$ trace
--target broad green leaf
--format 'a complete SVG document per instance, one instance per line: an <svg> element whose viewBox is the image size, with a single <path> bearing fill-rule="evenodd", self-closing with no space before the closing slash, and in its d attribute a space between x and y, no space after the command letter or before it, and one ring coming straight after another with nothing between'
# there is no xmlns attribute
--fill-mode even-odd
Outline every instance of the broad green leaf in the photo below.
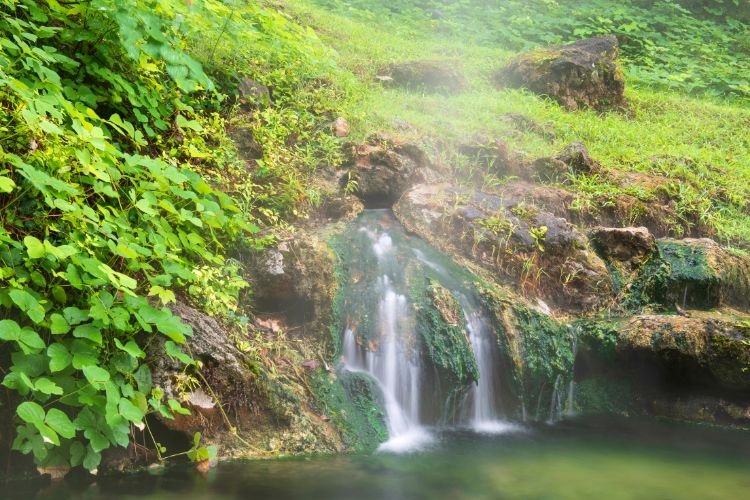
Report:
<svg viewBox="0 0 750 500"><path fill-rule="evenodd" d="M144 413L136 406L127 399L122 398L119 403L118 408L121 415L128 420L137 424L140 424L144 415Z"/></svg>
<svg viewBox="0 0 750 500"><path fill-rule="evenodd" d="M12 320L0 320L0 339L8 341L16 341L20 338L21 330L20 326L16 322Z"/></svg>
<svg viewBox="0 0 750 500"><path fill-rule="evenodd" d="M26 313L29 318L36 323L40 323L44 318L46 312L33 295L24 290L14 289L9 292L8 294L11 299L20 309Z"/></svg>
<svg viewBox="0 0 750 500"><path fill-rule="evenodd" d="M101 387L105 383L110 380L110 375L108 371L104 369L97 366L84 366L82 369L85 377L89 382L93 386L97 388Z"/></svg>
<svg viewBox="0 0 750 500"><path fill-rule="evenodd" d="M20 334L18 342L23 344L30 349L37 351L43 349L47 346L46 345L43 340L38 333L34 331L29 328L23 328Z"/></svg>
<svg viewBox="0 0 750 500"><path fill-rule="evenodd" d="M46 424L61 436L67 439L72 439L75 435L76 431L76 427L66 414L60 410L55 408L53 408L48 411L45 421Z"/></svg>
<svg viewBox="0 0 750 500"><path fill-rule="evenodd" d="M34 381L34 384L36 391L49 395L61 395L64 393L63 389L54 382L45 377L43 377Z"/></svg>
<svg viewBox="0 0 750 500"><path fill-rule="evenodd" d="M60 343L54 343L49 346L47 350L47 354L50 359L49 364L50 371L54 373L63 370L69 366L73 358L66 346Z"/></svg>
<svg viewBox="0 0 750 500"><path fill-rule="evenodd" d="M32 424L40 424L44 422L45 416L45 411L40 405L34 402L27 401L20 404L16 410L17 415L25 422Z"/></svg>
<svg viewBox="0 0 750 500"><path fill-rule="evenodd" d="M24 239L24 245L26 246L28 255L32 259L39 259L45 256L45 249L43 243L38 239L32 236L26 236Z"/></svg>
<svg viewBox="0 0 750 500"><path fill-rule="evenodd" d="M102 345L102 337L101 333L100 328L92 324L85 324L79 326L75 328L73 332L73 336L79 338L85 338L99 345Z"/></svg>
<svg viewBox="0 0 750 500"><path fill-rule="evenodd" d="M70 330L70 326L66 320L62 315L55 313L50 316L50 329L52 334L56 335L65 334Z"/></svg>
<svg viewBox="0 0 750 500"><path fill-rule="evenodd" d="M145 358L146 355L144 351L140 349L140 348L135 341L131 339L127 343L123 345L119 339L115 338L114 341L116 346L120 349L126 352L132 356L136 358Z"/></svg>
<svg viewBox="0 0 750 500"><path fill-rule="evenodd" d="M96 469L99 465L101 461L101 454L93 449L93 446L90 446L83 460L82 464L87 470L92 471Z"/></svg>
<svg viewBox="0 0 750 500"><path fill-rule="evenodd" d="M0 193L8 193L12 192L16 185L13 180L9 178L4 176L0 176Z"/></svg>

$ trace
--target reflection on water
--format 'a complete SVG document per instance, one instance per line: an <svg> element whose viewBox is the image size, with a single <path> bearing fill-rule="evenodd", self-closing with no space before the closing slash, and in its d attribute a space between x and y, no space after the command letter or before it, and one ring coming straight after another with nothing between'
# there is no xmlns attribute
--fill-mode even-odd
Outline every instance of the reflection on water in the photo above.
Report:
<svg viewBox="0 0 750 500"><path fill-rule="evenodd" d="M123 499L129 498L194 500L201 499L360 499L364 500L545 498L566 499L593 498L621 499L750 498L750 434L738 431L726 431L651 421L608 419L604 420L575 420L549 427L544 426L521 433L492 436L455 432L441 434L441 443L428 451L409 455L348 456L224 463L204 476L188 467L177 467L156 472L100 478L92 483L68 481L38 491L29 483L10 485L4 491L16 498Z"/></svg>

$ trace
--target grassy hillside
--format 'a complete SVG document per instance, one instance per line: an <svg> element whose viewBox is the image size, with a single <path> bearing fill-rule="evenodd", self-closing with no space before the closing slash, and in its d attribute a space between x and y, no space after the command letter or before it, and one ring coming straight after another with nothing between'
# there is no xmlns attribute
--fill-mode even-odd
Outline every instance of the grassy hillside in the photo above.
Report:
<svg viewBox="0 0 750 500"><path fill-rule="evenodd" d="M454 145L478 133L501 139L532 157L554 154L569 142L580 139L611 172L638 172L667 177L673 181L666 186L650 183L621 187L605 176L572 178L573 187L581 194L581 205L606 203L608 198L624 191L648 202L663 188L677 201L678 226L700 222L714 228L722 242L745 247L750 240L750 220L745 211L750 192L750 143L744 131L750 124L748 26L730 16L704 17L679 6L678 2L655 1L626 3L605 1L457 2L404 1L399 3L325 0L288 0L282 4L301 22L310 23L327 43L337 50L339 64L358 77L345 108L358 138L378 129L437 140ZM626 73L629 110L601 115L591 111L569 113L556 104L520 90L496 89L490 77L521 50L603 33L616 33L622 41L622 58ZM382 87L375 77L391 63L418 59L447 59L462 67L470 82L468 91L455 95L424 94ZM506 116L510 113L525 115L548 133L524 133ZM461 179L464 158L449 158ZM405 122L414 127L406 132L396 129ZM490 178L484 184L490 186L503 180Z"/></svg>

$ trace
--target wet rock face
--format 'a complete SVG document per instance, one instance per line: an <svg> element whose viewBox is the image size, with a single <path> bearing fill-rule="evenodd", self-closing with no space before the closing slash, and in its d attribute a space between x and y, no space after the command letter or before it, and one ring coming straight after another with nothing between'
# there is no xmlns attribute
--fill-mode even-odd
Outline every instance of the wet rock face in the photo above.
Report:
<svg viewBox="0 0 750 500"><path fill-rule="evenodd" d="M388 71L391 84L397 86L418 91L450 93L457 93L465 89L467 84L465 78L456 61L412 61L392 65Z"/></svg>
<svg viewBox="0 0 750 500"><path fill-rule="evenodd" d="M587 238L564 219L532 204L528 200L522 201L443 184L418 186L406 193L394 208L395 213L406 227L449 253L457 253L511 281L528 295L536 297L562 308L572 310L596 309L611 291L609 276L602 260L589 248Z"/></svg>
<svg viewBox="0 0 750 500"><path fill-rule="evenodd" d="M328 246L312 234L299 232L292 240L280 242L275 248L268 249L253 259L251 282L253 286L256 311L260 313L281 313L290 326L298 327L294 330L297 334L321 340L327 339L327 325L330 319L332 303L336 285L333 256Z"/></svg>
<svg viewBox="0 0 750 500"><path fill-rule="evenodd" d="M500 84L515 88L527 88L533 92L551 97L570 110L588 107L601 110L617 107L624 103L624 77L617 64L618 46L616 36L606 36L582 40L566 45L534 50L519 56L498 74L497 80Z"/></svg>
<svg viewBox="0 0 750 500"><path fill-rule="evenodd" d="M681 367L687 367L685 377L680 377L679 383L689 387L690 384L710 386L713 381L725 390L746 391L750 388L750 373L746 369L750 364L750 347L747 343L748 338L748 328L745 321L733 316L714 313L693 313L688 317L647 315L637 316L623 324L618 335L617 348L620 352L642 351L654 354L665 364L670 365L667 371L671 376L681 373ZM697 372L694 367L705 369L704 377L709 376L715 380L689 380L701 376L701 372Z"/></svg>
<svg viewBox="0 0 750 500"><path fill-rule="evenodd" d="M648 229L644 227L612 228L598 227L593 229L591 234L596 246L604 256L614 259L621 262L640 262L655 250L655 239Z"/></svg>
<svg viewBox="0 0 750 500"><path fill-rule="evenodd" d="M407 189L431 175L427 158L424 152L416 145L397 141L381 135L375 135L370 138L366 144L352 146L346 151L348 172L342 176L340 183L344 187L353 182L355 194L370 208L381 208L390 207Z"/></svg>

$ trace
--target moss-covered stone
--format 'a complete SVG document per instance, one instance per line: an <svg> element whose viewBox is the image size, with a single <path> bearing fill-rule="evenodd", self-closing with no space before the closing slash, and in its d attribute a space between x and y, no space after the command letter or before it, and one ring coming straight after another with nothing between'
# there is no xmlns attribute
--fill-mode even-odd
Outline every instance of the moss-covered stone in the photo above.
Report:
<svg viewBox="0 0 750 500"><path fill-rule="evenodd" d="M521 410L526 417L542 419L549 417L545 412L549 409L555 388L569 381L572 376L574 359L573 348L573 336L570 328L528 305L517 297L483 283L480 289L484 305L491 313L498 335L499 347L513 368L512 376L515 387L515 393L521 404Z"/></svg>
<svg viewBox="0 0 750 500"><path fill-rule="evenodd" d="M709 309L727 305L746 310L750 307L750 260L745 256L737 255L723 248L711 240L705 239L687 239L683 240L658 240L657 245L657 252L643 265L630 285L623 304L627 310L638 311L650 307L665 310L674 310L676 305L685 308Z"/></svg>
<svg viewBox="0 0 750 500"><path fill-rule="evenodd" d="M334 376L319 368L310 378L311 386L317 397L318 406L340 431L345 445L352 451L371 451L387 439L387 432L382 407L382 395L374 380L364 373L341 372L338 376Z"/></svg>
<svg viewBox="0 0 750 500"><path fill-rule="evenodd" d="M456 387L465 386L479 379L478 367L470 343L467 326L461 306L451 292L433 280L429 280L426 289L423 293L417 315L417 330L422 342L422 346L424 353L431 363L452 386Z"/></svg>
<svg viewBox="0 0 750 500"><path fill-rule="evenodd" d="M574 411L579 414L589 415L608 414L631 415L639 411L637 404L635 400L631 384L626 378L602 377L591 377L576 383L574 393Z"/></svg>

